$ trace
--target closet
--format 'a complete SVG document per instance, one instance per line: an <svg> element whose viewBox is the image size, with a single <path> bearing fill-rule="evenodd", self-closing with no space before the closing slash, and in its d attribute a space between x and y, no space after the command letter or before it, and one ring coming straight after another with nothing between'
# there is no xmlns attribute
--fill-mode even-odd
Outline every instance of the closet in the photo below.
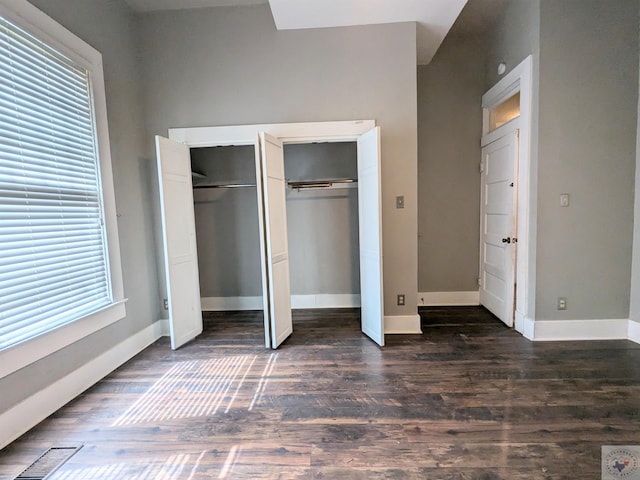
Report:
<svg viewBox="0 0 640 480"><path fill-rule="evenodd" d="M292 308L332 308L360 306L360 291L358 239L357 168L357 147L355 142L324 143L284 144L284 171L287 182L286 203ZM262 291L260 267L260 238L254 149L247 145L194 148L190 149L201 302L204 311L261 309L262 305Z"/></svg>
<svg viewBox="0 0 640 480"><path fill-rule="evenodd" d="M201 310L263 309L265 313L265 346L275 348L292 333L291 308L301 308L361 306L362 331L379 344L384 344L381 247L379 131L368 121L196 128L169 130L172 140L157 138L159 179L172 347L177 348L189 334L193 339L202 329ZM170 277L181 270L178 283Z"/></svg>
<svg viewBox="0 0 640 480"><path fill-rule="evenodd" d="M253 147L245 145L195 148L190 149L200 290L202 309L206 311L227 310L256 310L262 308L262 293L258 214L258 203L256 189L255 155Z"/></svg>

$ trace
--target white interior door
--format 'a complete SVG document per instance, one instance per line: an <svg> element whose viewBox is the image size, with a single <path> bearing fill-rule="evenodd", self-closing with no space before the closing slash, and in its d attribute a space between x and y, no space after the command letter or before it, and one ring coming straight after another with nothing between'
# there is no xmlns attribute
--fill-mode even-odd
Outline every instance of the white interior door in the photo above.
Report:
<svg viewBox="0 0 640 480"><path fill-rule="evenodd" d="M361 316L361 325L362 331L380 346L384 346L384 314L383 291L381 184L380 141L380 128L376 127L358 138L358 202L359 224L360 276Z"/></svg>
<svg viewBox="0 0 640 480"><path fill-rule="evenodd" d="M156 144L162 224L166 283L167 287L171 348L176 349L193 339L202 332L203 328L200 295L191 169L190 152L187 146L156 135Z"/></svg>
<svg viewBox="0 0 640 480"><path fill-rule="evenodd" d="M262 132L259 134L260 152L260 174L257 178L257 183L262 183L257 193L263 197L257 200L262 206L262 224L264 229L263 296L265 300L265 335L268 330L271 348L277 348L293 331L291 308L290 279L286 208L286 183L284 171L284 155L282 143L279 139Z"/></svg>
<svg viewBox="0 0 640 480"><path fill-rule="evenodd" d="M514 310L516 237L515 203L517 196L516 191L518 139L518 130L508 133L482 148L481 198L480 267L480 302L508 326L513 326Z"/></svg>

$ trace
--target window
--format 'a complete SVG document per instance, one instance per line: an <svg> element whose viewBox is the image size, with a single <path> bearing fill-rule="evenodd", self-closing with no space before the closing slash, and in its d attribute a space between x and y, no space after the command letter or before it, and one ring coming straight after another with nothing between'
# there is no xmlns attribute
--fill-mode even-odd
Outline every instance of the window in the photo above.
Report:
<svg viewBox="0 0 640 480"><path fill-rule="evenodd" d="M520 93L519 91L496 106L489 111L489 131L492 131L507 123L520 115Z"/></svg>
<svg viewBox="0 0 640 480"><path fill-rule="evenodd" d="M0 352L52 331L103 312L123 300L114 205L100 54L27 3L3 0L0 4ZM78 339L76 335L67 335L60 347ZM111 319L125 316L123 309ZM104 326L105 319L95 324L98 329Z"/></svg>

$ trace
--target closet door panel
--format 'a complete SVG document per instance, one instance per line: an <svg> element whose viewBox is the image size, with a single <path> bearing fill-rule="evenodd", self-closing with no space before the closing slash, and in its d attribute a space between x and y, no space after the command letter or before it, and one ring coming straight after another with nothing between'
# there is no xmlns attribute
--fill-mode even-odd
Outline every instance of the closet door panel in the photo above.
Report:
<svg viewBox="0 0 640 480"><path fill-rule="evenodd" d="M361 308L361 325L362 331L380 346L384 346L384 316L383 291L382 246L381 172L380 157L380 129L377 127L358 138L358 201L360 256Z"/></svg>
<svg viewBox="0 0 640 480"><path fill-rule="evenodd" d="M171 347L175 350L202 333L203 326L201 309L194 210L189 147L156 135L156 142L163 239L163 247L169 316Z"/></svg>
<svg viewBox="0 0 640 480"><path fill-rule="evenodd" d="M277 139L265 133L260 133L262 192L265 260L263 264L266 268L265 282L267 287L263 293L267 299L265 315L265 326L269 329L271 347L275 349L293 332L291 309L290 280L286 212L286 181L284 175L284 157L282 143Z"/></svg>

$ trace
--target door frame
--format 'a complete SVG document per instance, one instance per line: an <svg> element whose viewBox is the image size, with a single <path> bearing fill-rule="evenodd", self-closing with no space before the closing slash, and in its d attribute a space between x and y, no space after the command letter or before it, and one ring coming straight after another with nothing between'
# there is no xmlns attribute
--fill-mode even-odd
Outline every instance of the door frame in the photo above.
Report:
<svg viewBox="0 0 640 480"><path fill-rule="evenodd" d="M355 121L318 122L245 125L234 126L173 128L168 130L169 138L185 145L189 148L246 145L255 145L260 132L264 132L279 139L283 144L298 143L329 142L355 142L364 134L376 128L375 120L357 120ZM383 310L381 322L383 322L382 329L383 341L385 333L385 316ZM382 288L384 297L384 282ZM381 258L383 254L381 250L380 254Z"/></svg>
<svg viewBox="0 0 640 480"><path fill-rule="evenodd" d="M516 256L516 282L514 328L532 341L534 332L536 269L536 216L537 194L537 163L532 153L533 83L533 57L530 55L514 68L482 96L483 119L481 147L488 145L512 130L520 129L518 152L517 179L517 232L518 246ZM520 91L520 116L489 133L489 110Z"/></svg>

